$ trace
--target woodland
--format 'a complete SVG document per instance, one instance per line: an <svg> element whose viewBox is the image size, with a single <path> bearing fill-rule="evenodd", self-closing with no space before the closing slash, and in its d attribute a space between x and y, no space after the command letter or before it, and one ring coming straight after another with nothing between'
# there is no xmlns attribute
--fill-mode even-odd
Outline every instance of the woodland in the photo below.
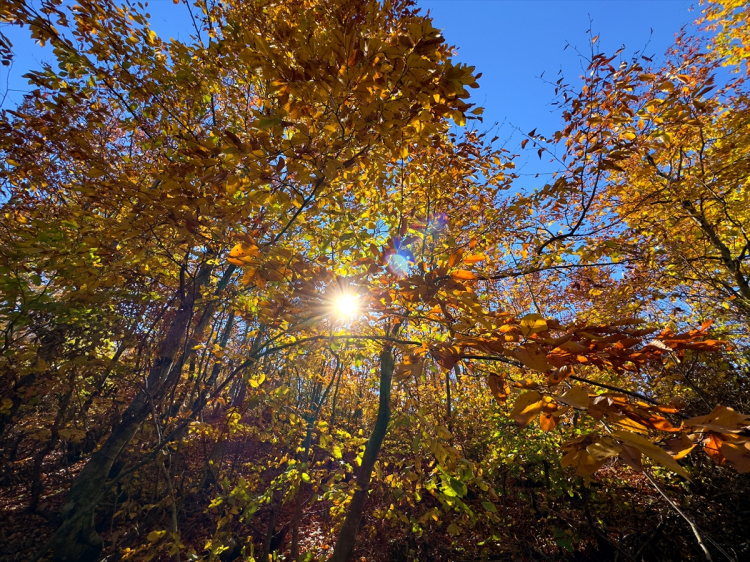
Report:
<svg viewBox="0 0 750 562"><path fill-rule="evenodd" d="M196 32L189 41L163 40L150 28L147 4L109 0L0 0L0 19L50 49L56 61L25 75L32 87L21 103L0 111L0 560L5 561L551 561L748 561L750 554L750 10L742 0L706 0L696 7L697 23L658 58L600 51L593 35L582 76L560 77L553 90L560 131L528 131L518 147L502 146L472 99L482 74L455 60L456 51L411 0L189 0ZM555 166L555 174L521 186L515 163L526 154ZM0 33L0 63L11 64L14 46Z"/></svg>

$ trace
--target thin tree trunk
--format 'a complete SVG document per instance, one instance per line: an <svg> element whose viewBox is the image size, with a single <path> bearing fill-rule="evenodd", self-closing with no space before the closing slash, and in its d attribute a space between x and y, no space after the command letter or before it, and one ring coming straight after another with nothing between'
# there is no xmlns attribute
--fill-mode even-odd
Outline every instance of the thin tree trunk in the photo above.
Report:
<svg viewBox="0 0 750 562"><path fill-rule="evenodd" d="M274 490L272 497L272 507L265 538L262 555L260 559L263 562L269 562L271 551L271 543L274 535L276 519L281 506L281 499L279 496L281 495L279 490Z"/></svg>
<svg viewBox="0 0 750 562"><path fill-rule="evenodd" d="M125 411L100 449L94 453L74 482L62 510L63 522L42 551L38 552L34 559L40 559L48 549L53 549L52 561L65 562L76 560L83 562L97 560L102 549L102 541L94 528L94 511L104 492L104 488L114 462L151 411L150 401L159 399L178 375L185 357L185 339L196 301L200 296L200 289L209 279L210 267L204 264L200 268L191 287L181 287L180 295L182 299L178 310L160 347L159 357L150 370L145 387L137 395Z"/></svg>
<svg viewBox="0 0 750 562"><path fill-rule="evenodd" d="M390 417L390 406L391 384L394 367L394 358L390 348L385 348L380 355L380 391L378 412L375 425L366 446L356 484L356 490L349 505L344 523L338 535L333 554L329 562L347 562L351 556L355 546L357 533L360 525L366 501L373 469L386 434Z"/></svg>

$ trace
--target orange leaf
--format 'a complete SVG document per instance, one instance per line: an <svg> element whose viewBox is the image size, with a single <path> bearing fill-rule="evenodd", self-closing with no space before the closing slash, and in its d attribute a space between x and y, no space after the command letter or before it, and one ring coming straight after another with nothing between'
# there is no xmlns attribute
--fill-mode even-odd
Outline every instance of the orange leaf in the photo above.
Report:
<svg viewBox="0 0 750 562"><path fill-rule="evenodd" d="M465 270L457 270L451 274L451 277L455 279L466 280L476 280L477 276L473 273L469 271Z"/></svg>
<svg viewBox="0 0 750 562"><path fill-rule="evenodd" d="M540 425L543 431L548 432L552 430L556 427L558 422L558 418L546 413L542 413L540 416Z"/></svg>
<svg viewBox="0 0 750 562"><path fill-rule="evenodd" d="M463 263L469 265L483 261L484 261L488 258L484 255L479 254L477 255L472 255L468 256L463 259Z"/></svg>

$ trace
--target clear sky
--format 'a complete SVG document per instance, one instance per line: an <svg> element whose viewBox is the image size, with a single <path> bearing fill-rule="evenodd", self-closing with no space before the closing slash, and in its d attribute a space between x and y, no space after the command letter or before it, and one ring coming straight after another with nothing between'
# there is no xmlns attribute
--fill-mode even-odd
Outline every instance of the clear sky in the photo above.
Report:
<svg viewBox="0 0 750 562"><path fill-rule="evenodd" d="M673 42L683 26L689 26L699 15L699 7L689 10L695 3L688 0L420 0L418 4L433 15L436 27L441 28L448 42L458 47L458 60L474 66L483 73L478 90L473 90L474 101L485 107L484 127L497 122L504 124L497 133L510 151L518 151L523 137L517 133L508 141L515 127L526 133L535 128L548 136L560 127L561 120L550 105L555 87L539 78L544 72L543 79L555 82L558 78L558 71L562 70L569 83L582 74L581 62L573 47L577 47L583 53L589 52L587 29L600 36L597 45L604 53L612 53L624 45L627 58L635 51L659 58ZM544 162L538 162L536 154L529 151L517 162L518 172L525 175L551 169Z"/></svg>
<svg viewBox="0 0 750 562"><path fill-rule="evenodd" d="M691 0L418 0L423 12L429 11L449 42L459 48L458 60L474 66L483 73L478 90L473 90L474 101L486 107L484 127L496 122L505 123L499 132L502 142L507 139L515 126L526 132L535 128L549 134L558 128L559 117L551 112L552 86L539 79L544 71L544 79L556 80L558 71L562 69L566 77L574 80L581 72L581 63L572 47L564 50L567 42L585 52L588 47L587 30L591 28L599 38L598 44L604 52L613 52L625 44L625 54L645 50L646 55L662 55L682 27L691 23L700 12L690 10ZM28 87L22 75L45 59L45 54L26 38L27 32L5 27L4 31L13 41L17 58L7 77L0 69L0 100L8 84L11 90L3 107L8 108L21 99L22 93ZM189 13L184 5L174 5L172 0L150 0L148 9L154 29L161 36L187 40L193 31ZM508 144L509 149L516 150L522 137L516 135ZM529 167L538 172L539 164L529 160Z"/></svg>

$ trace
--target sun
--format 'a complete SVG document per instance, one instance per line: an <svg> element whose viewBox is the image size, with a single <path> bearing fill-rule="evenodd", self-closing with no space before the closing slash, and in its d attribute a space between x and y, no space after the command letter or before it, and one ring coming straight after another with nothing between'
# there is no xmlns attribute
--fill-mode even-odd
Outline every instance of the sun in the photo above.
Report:
<svg viewBox="0 0 750 562"><path fill-rule="evenodd" d="M341 317L352 317L358 312L360 307L358 299L356 295L349 293L343 293L336 298L335 305L337 314Z"/></svg>

